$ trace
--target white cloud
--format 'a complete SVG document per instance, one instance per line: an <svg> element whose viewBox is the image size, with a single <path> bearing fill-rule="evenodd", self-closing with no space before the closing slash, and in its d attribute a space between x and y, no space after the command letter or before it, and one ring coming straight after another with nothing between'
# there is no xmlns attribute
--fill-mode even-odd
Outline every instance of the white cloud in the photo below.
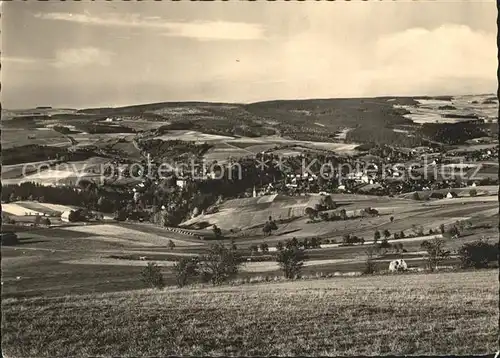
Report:
<svg viewBox="0 0 500 358"><path fill-rule="evenodd" d="M375 45L372 59L374 68L365 71L364 75L371 79L370 88L379 92L385 87L390 88L393 93L400 93L417 92L424 93L450 91L452 86L462 83L461 87L465 88L470 84L476 84L482 81L485 85L493 83L496 77L497 59L495 34L475 31L466 26L460 25L444 25L433 30L428 30L416 28L383 37Z"/></svg>
<svg viewBox="0 0 500 358"><path fill-rule="evenodd" d="M93 47L84 47L82 48L78 48L62 49L57 51L53 65L56 67L66 68L69 67L80 67L84 66L93 65L108 66L111 62L111 52L103 50Z"/></svg>
<svg viewBox="0 0 500 358"><path fill-rule="evenodd" d="M1 56L1 61L2 63L13 64L20 64L25 65L36 64L43 61L45 60L39 60L32 58L25 57L9 56Z"/></svg>
<svg viewBox="0 0 500 358"><path fill-rule="evenodd" d="M40 13L33 15L37 18L48 20L57 20L97 26L123 27L162 30L167 31L162 35L174 37L182 37L203 40L254 40L264 38L264 29L261 24L256 24L239 22L217 21L202 21L182 22L168 21L157 16L149 17L143 17L137 14L127 15L109 14L105 16L93 16L87 13L82 14L60 13Z"/></svg>

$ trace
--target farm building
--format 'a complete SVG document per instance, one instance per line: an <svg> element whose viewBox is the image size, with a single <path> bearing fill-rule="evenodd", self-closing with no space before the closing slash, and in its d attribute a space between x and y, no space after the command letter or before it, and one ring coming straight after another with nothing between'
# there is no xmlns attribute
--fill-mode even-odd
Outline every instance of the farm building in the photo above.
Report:
<svg viewBox="0 0 500 358"><path fill-rule="evenodd" d="M66 222L70 222L69 217L71 213L71 211L66 211L61 214L61 221Z"/></svg>

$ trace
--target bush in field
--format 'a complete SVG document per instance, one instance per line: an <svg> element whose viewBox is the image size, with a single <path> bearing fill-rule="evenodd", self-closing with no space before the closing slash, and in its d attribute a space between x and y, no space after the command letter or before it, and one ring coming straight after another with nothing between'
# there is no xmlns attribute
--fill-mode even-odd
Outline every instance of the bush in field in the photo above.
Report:
<svg viewBox="0 0 500 358"><path fill-rule="evenodd" d="M276 245L276 250L279 251L283 249L284 247L282 242L280 241L278 241Z"/></svg>
<svg viewBox="0 0 500 358"><path fill-rule="evenodd" d="M320 219L323 221L329 221L330 218L328 213L324 212L321 212L319 215Z"/></svg>
<svg viewBox="0 0 500 358"><path fill-rule="evenodd" d="M363 272L364 275L372 274L376 272L376 265L374 261L373 262L373 257L375 253L376 250L372 247L366 251L367 256L364 269Z"/></svg>
<svg viewBox="0 0 500 358"><path fill-rule="evenodd" d="M445 250L445 241L440 238L435 238L431 240L426 240L422 242L421 247L426 250L428 255L427 258L428 266L431 271L434 271L440 263L444 260L450 255L450 251Z"/></svg>
<svg viewBox="0 0 500 358"><path fill-rule="evenodd" d="M312 248L319 248L321 243L319 239L318 241L318 238L314 237L312 239L311 237L310 246Z"/></svg>
<svg viewBox="0 0 500 358"><path fill-rule="evenodd" d="M394 217L392 215L390 218L391 223L392 222L394 221Z"/></svg>
<svg viewBox="0 0 500 358"><path fill-rule="evenodd" d="M212 230L214 234L216 239L220 239L222 237L222 233L221 229L214 224Z"/></svg>
<svg viewBox="0 0 500 358"><path fill-rule="evenodd" d="M260 247L260 251L264 253L269 252L269 247L267 243L261 243L259 249Z"/></svg>
<svg viewBox="0 0 500 358"><path fill-rule="evenodd" d="M386 229L385 231L384 229L384 236L387 240L391 235L390 231Z"/></svg>
<svg viewBox="0 0 500 358"><path fill-rule="evenodd" d="M444 237L449 238L455 238L460 236L460 230L455 226L451 226L443 235Z"/></svg>
<svg viewBox="0 0 500 358"><path fill-rule="evenodd" d="M471 189L469 190L469 194L471 197L475 197L477 194L477 190L475 189Z"/></svg>
<svg viewBox="0 0 500 358"><path fill-rule="evenodd" d="M210 282L214 285L220 284L236 276L241 265L242 264L241 259L237 253L232 247L228 248L219 243L218 244L212 245L208 253L204 255L201 255L199 262L199 271L203 281Z"/></svg>
<svg viewBox="0 0 500 358"><path fill-rule="evenodd" d="M463 268L487 268L490 262L498 262L499 248L498 243L490 243L485 240L480 240L478 241L472 242L464 244L460 249L458 253L460 257L461 263Z"/></svg>
<svg viewBox="0 0 500 358"><path fill-rule="evenodd" d="M443 224L441 224L439 228L440 228L441 235L442 234L446 233L445 232L445 225Z"/></svg>
<svg viewBox="0 0 500 358"><path fill-rule="evenodd" d="M415 192L413 195L413 200L420 200L420 197L418 193L419 192Z"/></svg>
<svg viewBox="0 0 500 358"><path fill-rule="evenodd" d="M379 248L384 250L384 252L388 252L386 251L392 247L392 245L388 242L387 238L384 238L380 244L378 246Z"/></svg>
<svg viewBox="0 0 500 358"><path fill-rule="evenodd" d="M179 260L173 267L173 271L176 279L177 287L181 287L185 286L188 282L190 278L196 277L198 274L198 266L199 262L197 258L190 258L184 257Z"/></svg>
<svg viewBox="0 0 500 358"><path fill-rule="evenodd" d="M282 270L286 279L293 279L299 276L304 262L305 256L303 250L299 248L298 244L291 241L288 241L285 246L285 247L278 251L276 256L276 260L278 264Z"/></svg>
<svg viewBox="0 0 500 358"><path fill-rule="evenodd" d="M345 209L341 209L339 215L340 213L340 218L343 220L347 220L348 218L347 213Z"/></svg>
<svg viewBox="0 0 500 358"><path fill-rule="evenodd" d="M258 253L259 250L258 245L254 244L252 244L249 248L252 254Z"/></svg>
<svg viewBox="0 0 500 358"><path fill-rule="evenodd" d="M315 219L318 215L318 211L316 209L309 207L308 206L305 210L305 213L311 220Z"/></svg>
<svg viewBox="0 0 500 358"><path fill-rule="evenodd" d="M374 243L375 243L379 242L377 241L380 240L381 236L380 232L377 230L376 232L375 230L374 237Z"/></svg>
<svg viewBox="0 0 500 358"><path fill-rule="evenodd" d="M160 267L157 266L156 263L148 262L147 266L141 271L142 281L148 285L149 287L154 288L160 289L164 287L164 282Z"/></svg>

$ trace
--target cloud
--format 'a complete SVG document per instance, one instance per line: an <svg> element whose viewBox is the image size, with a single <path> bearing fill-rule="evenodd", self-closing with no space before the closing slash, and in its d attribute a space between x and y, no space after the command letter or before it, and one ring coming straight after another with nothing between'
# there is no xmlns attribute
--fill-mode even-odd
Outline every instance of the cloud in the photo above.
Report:
<svg viewBox="0 0 500 358"><path fill-rule="evenodd" d="M56 20L98 26L119 27L164 30L163 35L173 37L181 37L202 40L256 40L264 37L264 29L262 25L258 24L239 22L217 21L200 21L182 22L168 21L157 16L143 17L137 14L127 15L109 14L105 16L93 16L87 13L82 14L60 13L36 13L34 17L46 20Z"/></svg>
<svg viewBox="0 0 500 358"><path fill-rule="evenodd" d="M366 70L363 74L372 80L367 88L380 92L384 87L391 88L393 93L403 93L414 92L427 93L448 92L459 83L463 83L455 91L473 84L476 88L480 82L483 86L490 85L495 82L497 63L496 34L474 31L467 26L447 24L432 30L415 28L382 37L376 42L372 57L373 69Z"/></svg>
<svg viewBox="0 0 500 358"><path fill-rule="evenodd" d="M28 65L40 63L42 61L37 59L27 57L7 56L1 56L1 63L14 64Z"/></svg>
<svg viewBox="0 0 500 358"><path fill-rule="evenodd" d="M111 62L111 58L112 54L108 51L103 50L93 47L85 47L81 48L76 48L62 49L57 51L53 64L55 67L64 68L80 67L92 65L108 66Z"/></svg>

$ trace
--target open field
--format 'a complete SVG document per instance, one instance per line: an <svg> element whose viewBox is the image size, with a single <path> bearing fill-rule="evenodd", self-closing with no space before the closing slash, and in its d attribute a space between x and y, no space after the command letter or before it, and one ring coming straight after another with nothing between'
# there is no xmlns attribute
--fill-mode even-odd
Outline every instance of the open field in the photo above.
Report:
<svg viewBox="0 0 500 358"><path fill-rule="evenodd" d="M340 209L345 209L348 216L358 216L366 208L376 209L380 216L374 217L362 217L354 219L333 221L321 221L313 223L308 223L308 218L304 217L306 207L313 207L319 201L319 196L297 197L273 196L230 200L220 205L217 213L198 216L182 224L188 225L198 222L207 222L228 230L234 228L238 228L236 236L239 240L253 242L259 241L274 242L281 241L295 237L299 238L310 237L320 237L336 239L339 243L345 233L362 237L366 240L372 239L374 230L382 231L388 229L391 233L403 231L407 234L411 233L413 226L422 226L426 233L429 229L438 230L441 224L448 225L452 224L459 220L465 220L475 217L489 217L498 215L498 198L492 195L486 196L469 197L421 202L403 198L397 199L363 195L341 195L333 194L332 199L340 206L334 211L338 213ZM274 220L291 219L288 223L278 224L278 230L274 232L272 236L267 236L262 233L262 226L267 220L270 215ZM390 222L390 216L394 216L394 221Z"/></svg>
<svg viewBox="0 0 500 358"><path fill-rule="evenodd" d="M2 299L2 344L4 353L9 356L44 356L119 355L133 356L198 355L261 355L292 355L325 356L330 355L433 354L484 354L494 352L498 347L498 276L496 271L488 271L346 278L213 288L150 290L107 294L71 295L22 299L6 298Z"/></svg>
<svg viewBox="0 0 500 358"><path fill-rule="evenodd" d="M52 146L70 146L71 142L66 136L52 129L47 128L43 128L43 130L28 130L20 128L6 128L2 125L2 148L5 149L20 146L31 144L47 145Z"/></svg>
<svg viewBox="0 0 500 358"><path fill-rule="evenodd" d="M463 96L454 96L448 99L416 99L417 104L397 106L397 108L403 108L409 111L405 116L416 123L431 123L438 122L442 123L446 122L450 123L454 123L461 120L471 119L475 116L489 120L498 121L498 100L491 103L483 103L487 98L492 96L486 95L465 95ZM446 118L445 115L461 115L465 118Z"/></svg>

